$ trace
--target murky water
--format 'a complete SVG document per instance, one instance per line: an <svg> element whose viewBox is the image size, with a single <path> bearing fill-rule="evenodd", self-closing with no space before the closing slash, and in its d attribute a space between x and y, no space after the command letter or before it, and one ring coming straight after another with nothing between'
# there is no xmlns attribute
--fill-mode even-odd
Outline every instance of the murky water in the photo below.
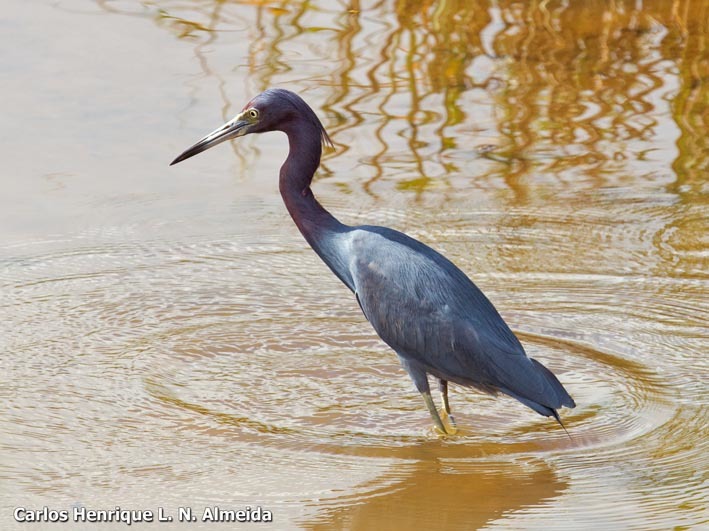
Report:
<svg viewBox="0 0 709 531"><path fill-rule="evenodd" d="M709 2L521 3L491 2L259 2L167 1L27 2L8 0L2 12L2 193L0 197L0 347L4 369L0 482L0 528L58 528L61 524L21 525L13 519L13 508L147 509L189 507L201 518L204 507L269 509L276 529L698 529L707 524L707 375L709 180ZM344 222L385 224L407 232L446 253L488 294L533 355L554 370L579 405L561 413L571 436L511 399L495 399L453 386L451 399L461 432L443 440L433 434L427 412L392 352L375 336L349 293L308 248L282 206L275 177L288 145L278 133L240 140L169 169L166 165L184 148L239 110L250 97L268 86L283 86L303 94L321 117L337 146L325 159L314 192ZM139 527L188 528L176 522Z"/></svg>

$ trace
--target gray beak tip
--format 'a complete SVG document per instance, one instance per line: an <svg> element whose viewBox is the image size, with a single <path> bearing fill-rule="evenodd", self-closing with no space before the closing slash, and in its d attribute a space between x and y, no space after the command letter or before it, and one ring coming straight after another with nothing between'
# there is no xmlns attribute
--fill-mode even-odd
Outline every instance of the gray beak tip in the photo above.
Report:
<svg viewBox="0 0 709 531"><path fill-rule="evenodd" d="M170 163L171 166L200 153L224 141L244 134L245 127L249 125L248 122L243 121L237 118L227 123L203 138L195 144L183 152Z"/></svg>

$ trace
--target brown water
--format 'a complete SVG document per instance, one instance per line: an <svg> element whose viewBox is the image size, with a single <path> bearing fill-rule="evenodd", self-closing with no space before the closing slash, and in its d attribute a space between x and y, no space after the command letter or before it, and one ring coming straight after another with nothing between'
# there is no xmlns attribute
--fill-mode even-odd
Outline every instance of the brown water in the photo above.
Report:
<svg viewBox="0 0 709 531"><path fill-rule="evenodd" d="M149 509L191 507L200 518L204 507L240 508L258 505L273 512L276 529L699 529L708 522L707 351L709 252L709 2L373 2L163 1L31 2L6 0L0 18L3 191L0 195L0 347L3 363L0 481L0 529L119 529L125 524L18 524L13 508ZM277 195L276 173L288 146L279 133L247 138L168 169L173 156L239 110L251 96L271 85L299 91L320 115L335 142L314 184L317 197L346 223L378 223L403 230L446 253L484 289L533 355L554 370L579 405L561 412L571 440L559 427L508 398L495 399L454 387L451 399L461 432L444 440L434 435L424 405L391 351L373 334L352 297L301 239ZM137 528L215 528L213 523L172 523Z"/></svg>

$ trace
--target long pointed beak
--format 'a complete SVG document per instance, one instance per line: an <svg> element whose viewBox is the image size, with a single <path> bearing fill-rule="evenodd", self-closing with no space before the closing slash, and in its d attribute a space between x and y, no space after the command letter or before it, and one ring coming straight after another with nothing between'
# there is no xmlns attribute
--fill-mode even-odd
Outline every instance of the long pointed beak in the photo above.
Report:
<svg viewBox="0 0 709 531"><path fill-rule="evenodd" d="M187 149L171 162L170 165L173 165L189 158L227 140L242 136L245 134L250 123L242 118L241 114L207 135L192 146Z"/></svg>

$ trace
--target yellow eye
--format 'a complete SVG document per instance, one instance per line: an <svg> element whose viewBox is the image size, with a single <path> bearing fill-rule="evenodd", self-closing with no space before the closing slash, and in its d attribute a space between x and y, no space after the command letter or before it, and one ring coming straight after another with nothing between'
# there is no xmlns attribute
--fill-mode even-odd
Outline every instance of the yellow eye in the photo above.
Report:
<svg viewBox="0 0 709 531"><path fill-rule="evenodd" d="M249 117L253 119L254 119L258 118L259 112L258 114L258 110L254 109L250 109L248 112Z"/></svg>

